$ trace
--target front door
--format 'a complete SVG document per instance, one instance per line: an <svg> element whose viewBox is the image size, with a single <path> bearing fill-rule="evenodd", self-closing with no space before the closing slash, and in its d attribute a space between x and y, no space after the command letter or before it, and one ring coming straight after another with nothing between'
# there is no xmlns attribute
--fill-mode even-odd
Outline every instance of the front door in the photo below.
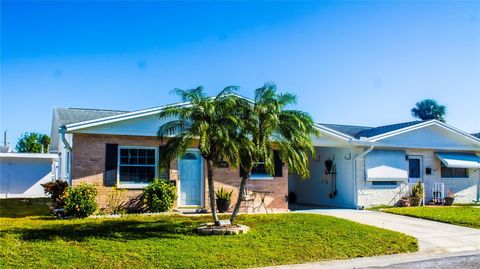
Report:
<svg viewBox="0 0 480 269"><path fill-rule="evenodd" d="M409 174L409 183L417 183L418 181L422 182L422 165L422 157L420 156L408 156Z"/></svg>
<svg viewBox="0 0 480 269"><path fill-rule="evenodd" d="M202 159L198 151L193 151L188 151L179 161L179 171L180 199L180 206L198 206L202 205L202 191L203 187L202 164Z"/></svg>

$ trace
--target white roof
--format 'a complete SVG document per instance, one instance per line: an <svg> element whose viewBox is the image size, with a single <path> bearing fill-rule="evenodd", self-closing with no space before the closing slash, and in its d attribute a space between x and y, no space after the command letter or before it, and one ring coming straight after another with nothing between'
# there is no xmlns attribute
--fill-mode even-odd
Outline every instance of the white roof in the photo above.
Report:
<svg viewBox="0 0 480 269"><path fill-rule="evenodd" d="M0 153L0 158L31 158L36 159L34 158L41 159L57 159L58 157L58 155L57 154L37 153Z"/></svg>
<svg viewBox="0 0 480 269"><path fill-rule="evenodd" d="M480 168L480 156L477 155L472 153L468 154L469 153L436 153L435 155L437 156L446 167L459 168L476 168L474 169Z"/></svg>

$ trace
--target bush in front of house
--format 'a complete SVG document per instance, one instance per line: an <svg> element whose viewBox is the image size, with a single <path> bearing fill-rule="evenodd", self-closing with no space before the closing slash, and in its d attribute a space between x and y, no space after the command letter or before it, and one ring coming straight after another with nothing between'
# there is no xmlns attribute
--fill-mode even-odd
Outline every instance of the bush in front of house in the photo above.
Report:
<svg viewBox="0 0 480 269"><path fill-rule="evenodd" d="M83 218L87 217L95 212L98 206L96 199L98 192L95 186L85 183L83 183L75 187L69 187L66 192L65 197L65 209L66 215L71 216L78 218Z"/></svg>
<svg viewBox="0 0 480 269"><path fill-rule="evenodd" d="M126 195L126 189L122 188L114 187L112 191L108 193L106 200L106 205L105 212L109 214L124 214L127 212L125 199Z"/></svg>
<svg viewBox="0 0 480 269"><path fill-rule="evenodd" d="M176 186L169 180L156 178L144 189L143 194L145 203L149 211L154 212L166 212L172 209L173 205L177 198Z"/></svg>
<svg viewBox="0 0 480 269"><path fill-rule="evenodd" d="M45 195L46 194L50 195L52 202L53 209L59 209L64 208L65 204L65 193L68 187L68 183L66 181L60 180L56 180L54 181L48 182L40 185L44 188Z"/></svg>

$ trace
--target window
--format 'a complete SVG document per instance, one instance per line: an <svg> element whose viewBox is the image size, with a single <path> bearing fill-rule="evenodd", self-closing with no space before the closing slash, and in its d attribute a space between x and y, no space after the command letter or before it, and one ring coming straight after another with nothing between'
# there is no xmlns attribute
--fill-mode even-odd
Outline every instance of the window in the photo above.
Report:
<svg viewBox="0 0 480 269"><path fill-rule="evenodd" d="M372 186L377 187L395 187L397 186L397 182L395 181L372 181Z"/></svg>
<svg viewBox="0 0 480 269"><path fill-rule="evenodd" d="M468 178L468 173L466 168L451 168L442 166L441 169L441 177L444 178Z"/></svg>
<svg viewBox="0 0 480 269"><path fill-rule="evenodd" d="M156 169L158 161L156 157L157 156L157 152L156 148L152 147L119 147L119 181L120 185L140 185L142 186L148 184L156 175Z"/></svg>
<svg viewBox="0 0 480 269"><path fill-rule="evenodd" d="M252 169L250 177L250 179L273 179L273 176L268 173L265 166L265 162L257 162Z"/></svg>
<svg viewBox="0 0 480 269"><path fill-rule="evenodd" d="M274 171L273 175L268 173L265 166L265 162L263 161L257 162L253 167L250 175L250 179L255 180L259 180L272 179L275 177L282 177L283 169L283 163L280 157L280 155L279 151L275 150L273 152L273 164ZM240 171L240 176L242 176L242 171Z"/></svg>

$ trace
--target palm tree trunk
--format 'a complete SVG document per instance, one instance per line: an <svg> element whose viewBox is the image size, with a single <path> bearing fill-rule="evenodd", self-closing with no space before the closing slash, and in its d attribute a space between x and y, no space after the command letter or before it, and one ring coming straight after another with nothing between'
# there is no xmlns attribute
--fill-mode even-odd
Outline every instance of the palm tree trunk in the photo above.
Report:
<svg viewBox="0 0 480 269"><path fill-rule="evenodd" d="M210 203L210 207L215 225L220 225L217 214L215 196L214 186L213 175L213 164L211 160L207 160L207 172L208 190Z"/></svg>
<svg viewBox="0 0 480 269"><path fill-rule="evenodd" d="M235 207L230 218L230 221L233 226L235 219L239 212L241 206L242 200L245 194L245 188L248 176L242 176L241 183L240 182L239 192Z"/></svg>

